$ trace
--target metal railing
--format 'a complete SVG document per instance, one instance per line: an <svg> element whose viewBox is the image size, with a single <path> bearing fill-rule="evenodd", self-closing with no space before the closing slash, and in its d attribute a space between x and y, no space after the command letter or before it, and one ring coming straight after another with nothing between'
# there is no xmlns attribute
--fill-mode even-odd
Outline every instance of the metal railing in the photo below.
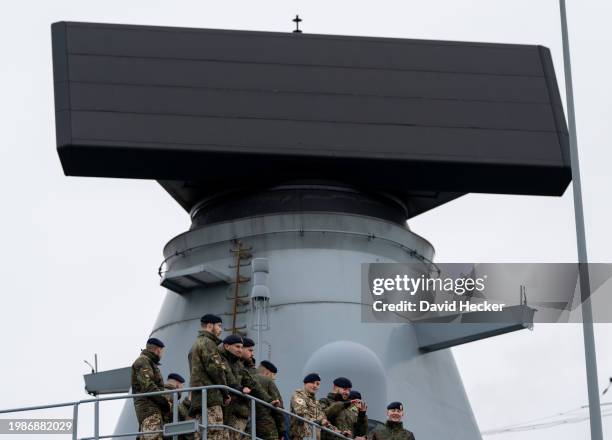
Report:
<svg viewBox="0 0 612 440"><path fill-rule="evenodd" d="M237 432L254 440L263 440L257 436L257 422L256 418L257 414L256 404L259 404L298 420L310 426L312 440L317 440L317 430L325 431L339 439L352 440L338 432L321 425L282 408L277 407L264 401L224 385L209 385L211 386L194 387L145 393L121 395L87 399L77 401L0 410L0 414L37 411L56 408L69 407L73 408L72 423L72 440L93 440L134 436L145 434L163 433L163 430L148 432L139 431L107 435L100 435L100 402L131 399L162 395L172 394L172 423L177 423L179 419L178 413L179 393L186 392L201 392L202 399L201 408L201 420L198 426L198 431L202 434L201 438L206 440L209 429L225 429ZM245 432L225 424L209 425L207 411L208 393L209 389L221 389L250 400L250 432ZM78 437L79 406L94 403L94 435L87 437ZM178 440L178 434L172 436L173 440Z"/></svg>

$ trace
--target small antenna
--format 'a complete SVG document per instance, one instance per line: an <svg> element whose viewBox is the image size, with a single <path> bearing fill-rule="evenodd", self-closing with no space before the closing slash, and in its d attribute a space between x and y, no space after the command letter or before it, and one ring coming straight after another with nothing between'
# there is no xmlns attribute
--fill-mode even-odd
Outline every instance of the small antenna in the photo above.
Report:
<svg viewBox="0 0 612 440"><path fill-rule="evenodd" d="M527 299L526 288L524 285L520 285L520 305L527 305Z"/></svg>
<svg viewBox="0 0 612 440"><path fill-rule="evenodd" d="M92 365L89 361L85 360L84 361L91 369L91 373L93 374L98 372L98 356L96 352L94 355L94 365Z"/></svg>
<svg viewBox="0 0 612 440"><path fill-rule="evenodd" d="M298 17L300 16L296 14L295 18L292 21L296 23L296 29L292 32L295 33L302 33L302 30L299 29L299 23L303 21L303 20Z"/></svg>

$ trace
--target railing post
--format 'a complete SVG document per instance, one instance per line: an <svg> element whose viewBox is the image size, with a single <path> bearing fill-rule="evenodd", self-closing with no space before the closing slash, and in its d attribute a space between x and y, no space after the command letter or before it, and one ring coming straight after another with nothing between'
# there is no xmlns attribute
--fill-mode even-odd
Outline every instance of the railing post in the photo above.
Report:
<svg viewBox="0 0 612 440"><path fill-rule="evenodd" d="M172 395L173 399L173 409L172 407L173 415L173 423L176 423L178 420L178 391L175 390ZM178 440L178 435L173 435L173 440Z"/></svg>
<svg viewBox="0 0 612 440"><path fill-rule="evenodd" d="M99 400L96 400L94 404L94 436L95 440L99 440Z"/></svg>
<svg viewBox="0 0 612 440"><path fill-rule="evenodd" d="M72 430L72 440L77 440L78 434L78 403L75 403L73 407L73 411Z"/></svg>
<svg viewBox="0 0 612 440"><path fill-rule="evenodd" d="M207 389L205 388L203 389L202 390L202 409L201 420L203 427L201 431L202 433L201 439L203 440L207 440L208 428L208 423L207 400Z"/></svg>
<svg viewBox="0 0 612 440"><path fill-rule="evenodd" d="M254 440L257 438L256 435L256 404L255 400L251 399L251 439Z"/></svg>
<svg viewBox="0 0 612 440"><path fill-rule="evenodd" d="M311 424L312 436L312 440L317 440L317 435L316 428L317 430L315 423Z"/></svg>

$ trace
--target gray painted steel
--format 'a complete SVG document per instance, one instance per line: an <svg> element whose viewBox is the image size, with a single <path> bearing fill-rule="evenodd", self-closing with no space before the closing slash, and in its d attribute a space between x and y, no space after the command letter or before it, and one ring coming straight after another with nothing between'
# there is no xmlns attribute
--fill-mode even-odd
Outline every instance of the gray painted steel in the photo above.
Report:
<svg viewBox="0 0 612 440"><path fill-rule="evenodd" d="M362 188L393 193L407 204L426 190L428 203L415 204L410 217L468 192L562 195L571 179L565 120L549 50L540 46L395 39L59 22L52 25L57 138L57 146L66 175L142 178L164 180L164 186L187 210L205 196L230 189L277 184L292 178L336 180Z"/></svg>
<svg viewBox="0 0 612 440"><path fill-rule="evenodd" d="M530 327L524 323L508 324L492 323L490 324L463 324L457 325L449 324L420 324L415 326L420 349L426 352L431 352L451 348L451 347L487 338L497 336L514 331L525 329ZM422 327L426 325L427 329Z"/></svg>
<svg viewBox="0 0 612 440"><path fill-rule="evenodd" d="M129 391L131 384L131 368L128 367L93 373L84 375L85 388L88 393L96 395L102 394L125 393Z"/></svg>
<svg viewBox="0 0 612 440"><path fill-rule="evenodd" d="M406 410L405 422L420 440L451 438L458 440L473 440L481 438L451 353L447 350L424 354L420 350L414 326L403 324L373 324L361 322L361 262L426 262L434 257L433 246L406 227L371 217L332 213L289 213L268 215L203 226L180 235L169 242L164 250L169 270L175 271L201 264L224 273L233 262L229 251L237 239L250 248L253 258L268 258L270 271L267 283L271 291L270 330L262 333L262 357L272 361L280 368L277 382L286 402L294 389L302 386L301 380L306 373L317 370L322 376L323 382L319 397L323 397L331 387L331 381L340 374L350 377L369 405L368 413L372 419L384 420L386 403L393 400L403 400ZM231 286L217 284L208 285L180 294L168 292L151 334L167 343L161 369L164 375L174 371L188 377L187 353L199 329L199 317L205 313L222 314L226 326L230 322ZM123 410L116 432L133 430L136 425L132 406L128 404ZM249 320L248 308L240 308L238 325L247 325ZM246 283L241 294L248 295L251 285Z"/></svg>

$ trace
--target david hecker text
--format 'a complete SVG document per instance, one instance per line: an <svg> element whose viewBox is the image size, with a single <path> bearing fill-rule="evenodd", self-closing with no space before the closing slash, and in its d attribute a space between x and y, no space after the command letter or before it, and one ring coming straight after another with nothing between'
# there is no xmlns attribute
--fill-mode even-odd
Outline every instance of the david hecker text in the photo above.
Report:
<svg viewBox="0 0 612 440"><path fill-rule="evenodd" d="M375 301L372 306L374 311L379 312L461 312L494 311L503 311L506 304L492 303L485 301L477 303L465 302L446 302L438 304L425 301L412 302L410 301L401 301L397 303L385 303L382 301Z"/></svg>

